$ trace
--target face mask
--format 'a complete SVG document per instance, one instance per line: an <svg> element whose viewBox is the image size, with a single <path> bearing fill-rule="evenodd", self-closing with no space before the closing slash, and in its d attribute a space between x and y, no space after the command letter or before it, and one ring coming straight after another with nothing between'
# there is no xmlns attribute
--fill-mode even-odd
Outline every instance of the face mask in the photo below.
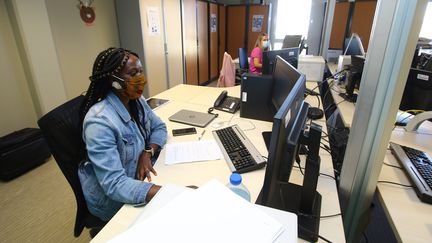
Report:
<svg viewBox="0 0 432 243"><path fill-rule="evenodd" d="M129 99L134 100L135 100L141 97L145 86L147 82L147 80L145 80L144 74L139 74L141 75L134 76L125 80L126 88L124 92L124 93Z"/></svg>
<svg viewBox="0 0 432 243"><path fill-rule="evenodd" d="M262 45L264 49L269 47L269 41L264 41L263 40Z"/></svg>

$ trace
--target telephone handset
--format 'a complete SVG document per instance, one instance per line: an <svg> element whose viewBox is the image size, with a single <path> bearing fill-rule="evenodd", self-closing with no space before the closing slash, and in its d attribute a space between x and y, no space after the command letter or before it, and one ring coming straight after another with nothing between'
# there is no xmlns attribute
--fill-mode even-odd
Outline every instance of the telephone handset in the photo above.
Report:
<svg viewBox="0 0 432 243"><path fill-rule="evenodd" d="M215 101L213 106L216 107L222 106L221 105L226 97L228 96L228 94L226 90L222 91L222 92Z"/></svg>
<svg viewBox="0 0 432 243"><path fill-rule="evenodd" d="M228 96L228 92L225 90L221 92L221 93L215 101L213 107L215 109L216 109L232 113L235 113L238 109L240 105L240 99L235 97Z"/></svg>

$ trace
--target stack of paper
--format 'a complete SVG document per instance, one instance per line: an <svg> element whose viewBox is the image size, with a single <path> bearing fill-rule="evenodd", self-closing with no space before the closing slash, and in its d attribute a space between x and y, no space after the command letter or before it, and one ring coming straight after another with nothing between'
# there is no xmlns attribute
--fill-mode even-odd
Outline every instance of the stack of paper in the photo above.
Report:
<svg viewBox="0 0 432 243"><path fill-rule="evenodd" d="M263 243L268 242L272 242L282 233L283 229L282 225L277 221L250 203L239 197L229 190L226 186L215 180L211 180L203 186L198 189L190 191L185 191L143 221L139 222L126 231L111 240L112 243L119 242L201 242L258 242Z"/></svg>
<svg viewBox="0 0 432 243"><path fill-rule="evenodd" d="M183 142L167 144L166 147L166 152L165 165L171 165L181 163L215 160L221 159L223 156L217 143L213 140L203 140L201 141L197 141Z"/></svg>

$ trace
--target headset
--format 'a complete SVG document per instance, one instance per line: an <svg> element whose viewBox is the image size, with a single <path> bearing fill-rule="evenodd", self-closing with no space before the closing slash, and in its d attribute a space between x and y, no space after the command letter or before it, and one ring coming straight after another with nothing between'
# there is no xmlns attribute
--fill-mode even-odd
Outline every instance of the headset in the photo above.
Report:
<svg viewBox="0 0 432 243"><path fill-rule="evenodd" d="M110 75L114 78L118 80L116 81L112 81L112 87L118 90L122 90L127 88L126 87L125 80L113 74L114 75Z"/></svg>

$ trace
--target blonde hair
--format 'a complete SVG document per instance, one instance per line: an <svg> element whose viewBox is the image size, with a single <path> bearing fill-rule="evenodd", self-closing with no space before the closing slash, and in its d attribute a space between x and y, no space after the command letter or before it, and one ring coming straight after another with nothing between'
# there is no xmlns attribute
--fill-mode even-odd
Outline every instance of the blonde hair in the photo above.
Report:
<svg viewBox="0 0 432 243"><path fill-rule="evenodd" d="M268 38L268 34L266 33L263 33L259 34L255 43L254 48L256 47L260 47L261 49L265 49L262 46L262 39L267 36Z"/></svg>

